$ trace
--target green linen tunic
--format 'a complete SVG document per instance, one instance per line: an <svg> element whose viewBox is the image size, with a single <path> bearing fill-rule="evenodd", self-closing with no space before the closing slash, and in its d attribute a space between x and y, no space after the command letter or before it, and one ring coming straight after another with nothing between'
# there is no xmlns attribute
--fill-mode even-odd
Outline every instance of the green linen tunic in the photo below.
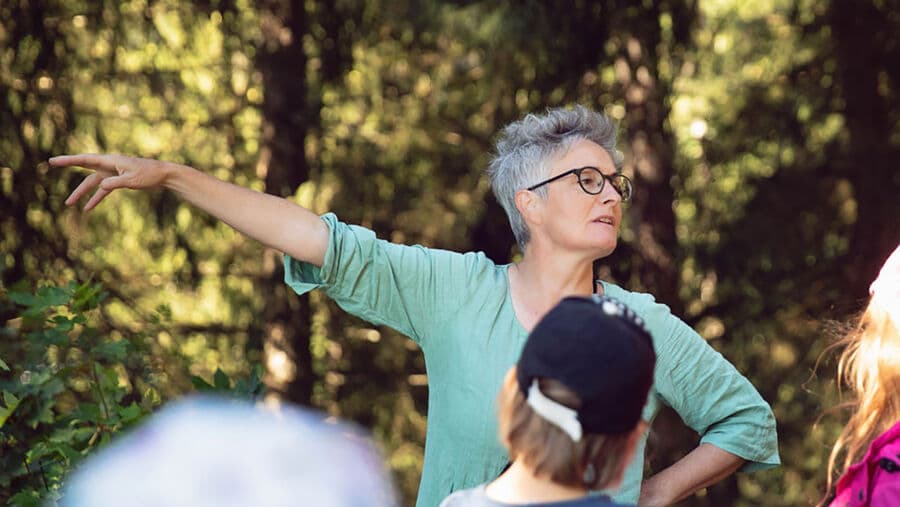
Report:
<svg viewBox="0 0 900 507"><path fill-rule="evenodd" d="M508 265L497 265L480 252L460 253L417 246L400 245L377 239L372 231L340 222L333 213L321 216L330 229L330 240L321 269L285 256L285 282L300 295L320 287L346 311L377 325L388 325L414 340L424 352L429 390L425 455L417 507L436 507L450 492L479 485L496 477L507 462L507 455L498 438L495 401L507 370L516 363L527 334L514 313L508 282ZM779 465L775 421L772 411L749 381L694 331L650 295L631 292L604 281L603 294L619 299L643 318L652 335L658 359L652 391L642 417L650 422L662 404L672 407L706 442L748 460L744 472ZM635 503L639 497L647 433L641 439L633 463L628 467L622 487L611 495L618 502Z"/></svg>

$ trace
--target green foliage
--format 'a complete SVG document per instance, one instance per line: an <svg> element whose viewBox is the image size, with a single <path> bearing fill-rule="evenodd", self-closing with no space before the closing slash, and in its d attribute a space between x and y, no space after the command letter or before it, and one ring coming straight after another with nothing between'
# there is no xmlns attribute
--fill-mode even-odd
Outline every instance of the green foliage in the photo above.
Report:
<svg viewBox="0 0 900 507"><path fill-rule="evenodd" d="M228 181L291 198L317 212L336 211L344 221L366 225L390 240L461 250L482 250L501 263L516 254L504 213L492 199L483 171L497 129L525 113L583 101L621 120L625 171L637 181L636 199L627 209L619 248L603 267L604 275L668 303L745 373L774 407L780 428L784 466L775 471L738 476L683 505L811 505L824 490L824 459L841 421L817 418L836 402L832 364L825 362L811 380L811 369L831 338L821 324L857 311L881 254L900 237L900 174L892 163L900 158L896 2L706 0L699 2L322 1L292 2L233 2L10 0L0 6L0 89L0 273L4 287L42 286L0 299L0 366L3 444L2 469L19 505L46 496L40 470L64 461L65 451L49 450L56 430L90 431L94 446L159 403L192 389L258 394L263 377L272 393L367 425L382 445L408 503L414 498L422 459L427 395L422 354L403 336L348 316L319 293L298 299L284 285L278 256L164 192L117 192L86 218L62 202L83 177L77 171L48 169L45 157L66 152L113 151L185 162ZM99 284L68 285L70 279L101 281L107 295L101 307ZM31 472L23 466L32 447L39 456ZM81 456L92 447L63 439Z"/></svg>
<svg viewBox="0 0 900 507"><path fill-rule="evenodd" d="M33 292L9 291L5 298L19 307L18 315L10 320L3 332L16 346L3 348L7 360L0 360L0 392L2 396L0 415L0 488L12 496L0 498L16 506L36 505L41 501L56 501L65 473L87 455L110 441L115 434L136 424L162 402L159 365L152 363L149 344L159 327L169 325L171 311L162 305L154 315L153 324L140 331L112 340L95 324L107 295L100 283L70 283L64 286L43 286ZM262 393L261 368L256 366L249 377L233 381L220 369L216 371L213 386L194 376L197 389L256 399Z"/></svg>
<svg viewBox="0 0 900 507"><path fill-rule="evenodd" d="M253 399L258 398L263 394L264 386L262 381L263 369L261 365L257 364L252 368L250 376L246 378L239 378L234 383L222 369L217 368L213 377L213 383L211 384L199 376L191 376L191 382L195 389L199 392L240 397Z"/></svg>
<svg viewBox="0 0 900 507"><path fill-rule="evenodd" d="M0 377L4 408L0 414L0 471L0 489L17 493L7 500L14 505L27 505L40 498L55 499L65 471L95 447L108 441L111 434L129 426L151 410L159 400L150 384L143 393L134 392L133 383L119 376L127 366L133 369L138 364L126 360L130 351L138 358L142 335L113 341L103 337L96 327L88 323L89 316L96 311L106 296L97 283L72 283L65 286L43 286L33 293L12 290L5 296L21 308L18 315L4 331L17 345L8 358L13 364Z"/></svg>

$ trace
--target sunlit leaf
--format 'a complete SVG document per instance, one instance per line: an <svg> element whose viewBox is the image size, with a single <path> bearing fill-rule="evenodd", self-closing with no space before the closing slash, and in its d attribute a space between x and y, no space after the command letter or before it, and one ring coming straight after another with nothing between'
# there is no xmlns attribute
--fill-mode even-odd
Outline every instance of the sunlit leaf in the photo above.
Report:
<svg viewBox="0 0 900 507"><path fill-rule="evenodd" d="M126 407L119 407L119 415L121 418L122 422L127 423L133 422L142 416L143 412L140 406L137 403L133 402Z"/></svg>
<svg viewBox="0 0 900 507"><path fill-rule="evenodd" d="M7 391L3 391L3 398L5 406L6 407L0 408L0 429L2 429L5 423L18 406L21 400L11 393Z"/></svg>

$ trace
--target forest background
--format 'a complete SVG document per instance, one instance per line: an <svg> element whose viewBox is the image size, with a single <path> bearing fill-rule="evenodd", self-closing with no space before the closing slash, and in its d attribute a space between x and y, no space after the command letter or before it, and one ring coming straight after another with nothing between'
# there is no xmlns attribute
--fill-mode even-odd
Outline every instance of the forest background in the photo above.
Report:
<svg viewBox="0 0 900 507"><path fill-rule="evenodd" d="M456 250L482 250L499 263L518 255L504 214L489 192L484 170L498 129L527 113L582 102L621 121L621 149L638 191L626 210L619 248L600 266L605 277L666 303L749 377L776 412L783 466L775 470L732 477L681 504L799 506L815 504L825 492L827 454L847 413L828 410L838 402L833 354L823 354L837 329L865 304L868 284L900 237L900 3L896 0L439 1L59 0L7 0L0 4L0 377L0 501L26 506L54 496L66 469L121 430L172 399L199 388L259 394L261 377L267 397L312 406L369 428L383 450L405 502L412 505L422 461L427 395L423 357L409 339L348 316L320 294L297 297L284 284L281 257L163 192L118 192L89 215L62 203L85 173L48 168L49 155L79 152L117 152L187 163L230 181L294 200L318 212L335 211L342 220L372 228L384 239ZM651 467L663 467L698 441L670 412L655 422Z"/></svg>

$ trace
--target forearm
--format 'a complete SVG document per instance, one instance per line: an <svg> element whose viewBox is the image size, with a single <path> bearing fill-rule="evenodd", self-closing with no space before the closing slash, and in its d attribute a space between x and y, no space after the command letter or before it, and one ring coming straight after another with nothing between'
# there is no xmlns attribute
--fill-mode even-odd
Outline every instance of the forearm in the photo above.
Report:
<svg viewBox="0 0 900 507"><path fill-rule="evenodd" d="M737 471L746 461L742 458L709 444L701 444L696 448L677 462L644 481L642 485L638 507L648 507L669 505L687 497L699 490L717 482Z"/></svg>
<svg viewBox="0 0 900 507"><path fill-rule="evenodd" d="M322 266L329 239L327 226L312 212L286 199L252 190L223 181L190 167L177 164L167 164L164 186L178 195L187 202L223 221L239 232L260 242L300 260Z"/></svg>

